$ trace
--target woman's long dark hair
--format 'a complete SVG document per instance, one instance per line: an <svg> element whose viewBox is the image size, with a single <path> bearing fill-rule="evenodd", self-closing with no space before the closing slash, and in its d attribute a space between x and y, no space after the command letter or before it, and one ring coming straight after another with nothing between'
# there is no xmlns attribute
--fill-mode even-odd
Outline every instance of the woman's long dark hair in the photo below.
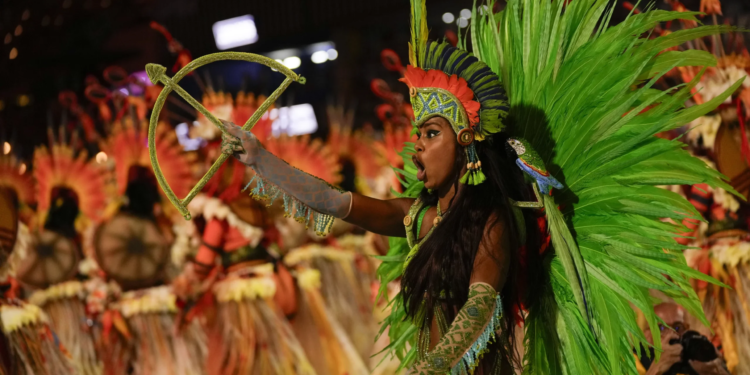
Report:
<svg viewBox="0 0 750 375"><path fill-rule="evenodd" d="M413 258L404 273L401 284L406 310L409 316L413 319L423 307L427 317L425 323L429 328L435 306L440 306L445 313L448 322L452 322L468 298L469 283L475 258L487 224L504 225L510 236L510 265L506 281L501 293L503 304L503 339L497 341L490 349L495 353L499 352L509 363L520 364L514 345L514 327L519 306L529 307L535 298L528 295L532 288L519 287L521 263L525 265L524 279L537 280L539 257L540 235L535 212L524 209L524 224L519 226L514 217L508 198L518 201L536 200L523 178L522 172L515 164L515 157L507 154L505 146L507 135L496 134L475 145L487 180L476 186L466 185L458 190L461 168L467 163L464 149L456 143L456 154L453 180L457 193L439 224L442 230L436 230L420 246L419 252ZM438 198L437 194L430 194L424 188L421 197L427 205L436 205ZM521 243L518 228L526 228L525 254L522 261ZM501 249L497 248L492 257L499 259ZM492 223L488 223L494 213L496 219Z"/></svg>

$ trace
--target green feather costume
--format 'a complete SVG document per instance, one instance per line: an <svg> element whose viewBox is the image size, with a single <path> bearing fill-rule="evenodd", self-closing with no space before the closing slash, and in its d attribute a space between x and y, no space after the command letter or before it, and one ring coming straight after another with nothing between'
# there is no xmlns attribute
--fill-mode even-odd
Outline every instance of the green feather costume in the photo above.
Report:
<svg viewBox="0 0 750 375"><path fill-rule="evenodd" d="M517 202L527 210L543 205L554 251L547 253L546 269L550 282L542 287L542 299L525 315L524 374L637 374L632 348L649 347L636 321L634 306L645 315L659 352L660 338L649 289L659 290L705 321L703 311L689 282L693 278L716 283L711 278L688 267L681 253L685 248L674 241L675 234L685 230L680 223L686 218L703 220L690 203L675 193L661 189L656 185L705 183L734 193L722 175L689 155L681 142L661 139L654 134L679 127L713 110L741 85L739 81L722 95L702 105L683 107L701 75L691 83L661 91L652 86L664 74L675 67L715 64L715 58L705 51L662 52L696 38L731 31L729 26L703 26L650 39L643 37L662 21L695 20L697 13L651 10L630 16L619 25L609 26L614 1L609 0L546 0L509 0L505 10L495 15L479 9L493 9L493 3L473 9L470 29L472 54L495 74L469 73L455 60L471 57L466 51L452 50L446 59L436 49L447 49L446 44L427 43L424 1L412 0L411 64L426 69L439 69L466 79L482 106L476 135L503 130L536 152L534 165L564 185L552 195L537 195L540 202ZM381 333L387 328L392 343L385 349L402 360L402 368L409 368L416 360L418 329L406 316L401 295L390 301L391 315L383 322ZM383 288L402 274L409 247L403 238L390 238L390 250L378 271ZM407 144L403 151L404 170L398 170L407 189L403 196L416 197L422 189L410 157L415 145ZM480 98L478 87L501 83L508 95Z"/></svg>

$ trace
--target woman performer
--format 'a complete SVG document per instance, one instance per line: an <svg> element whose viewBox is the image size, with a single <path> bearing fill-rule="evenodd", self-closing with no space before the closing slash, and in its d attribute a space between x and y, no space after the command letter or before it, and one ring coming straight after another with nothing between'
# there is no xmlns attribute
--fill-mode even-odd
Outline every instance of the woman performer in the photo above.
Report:
<svg viewBox="0 0 750 375"><path fill-rule="evenodd" d="M638 332L630 302L643 311L656 332L657 321L648 294L649 288L660 289L698 315L703 316L687 280L701 276L686 266L672 237L679 228L657 219L694 217L686 201L652 185L705 181L732 191L728 185L672 143L652 136L688 121L714 108L732 92L686 110L681 105L693 86L662 93L641 82L676 64L699 65L700 59L660 52L691 38L687 35L667 36L648 42L640 36L663 20L694 17L689 13L644 12L610 29L606 15L609 2L595 0L539 2L511 0L503 13L492 14L493 4L473 10L471 32L475 56L445 43L428 42L424 1L413 0L410 63L403 80L409 86L418 137L410 164L404 168L409 184L404 199L378 200L338 190L288 165L264 149L254 135L227 122L222 150L254 169L259 177L253 196L282 197L290 213L314 224L317 232L329 230L334 216L384 235L407 238L408 245L392 246L381 273L385 281L402 274L402 291L388 320L393 347L414 374L507 373L518 366L512 329L519 315L526 321L524 370L529 373L636 373L631 348L645 341ZM554 251L541 254L540 234L534 213L520 209L544 209ZM730 30L722 26L698 28L706 35Z"/></svg>

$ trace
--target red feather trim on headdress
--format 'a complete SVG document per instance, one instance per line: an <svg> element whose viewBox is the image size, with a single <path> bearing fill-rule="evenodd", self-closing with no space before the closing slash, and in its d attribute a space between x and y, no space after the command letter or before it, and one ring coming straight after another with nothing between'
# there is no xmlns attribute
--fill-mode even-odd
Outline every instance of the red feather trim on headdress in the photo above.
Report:
<svg viewBox="0 0 750 375"><path fill-rule="evenodd" d="M474 94L465 79L461 78L456 75L449 76L443 72L435 69L426 71L409 65L407 68L403 78L399 80L405 83L411 88L439 88L444 89L452 93L462 104L466 112L469 122L472 127L476 126L479 122L479 116L480 102L473 100Z"/></svg>
<svg viewBox="0 0 750 375"><path fill-rule="evenodd" d="M34 199L33 195L34 187L30 174L26 172L26 168L21 165L14 157L6 155L7 156L0 156L0 187L6 187L12 189L22 203L29 205L33 203Z"/></svg>
<svg viewBox="0 0 750 375"><path fill-rule="evenodd" d="M332 153L338 155L340 159L349 159L354 163L357 175L367 178L375 178L380 172L381 167L377 162L376 155L372 145L372 141L360 131L353 130L353 112L344 110L343 106L336 106L330 105L327 110L329 125L329 134L326 145Z"/></svg>
<svg viewBox="0 0 750 375"><path fill-rule="evenodd" d="M74 151L67 145L53 144L50 151L47 147L43 146L36 149L34 155L34 176L37 182L37 192L38 212L45 215L51 206L52 192L55 187L67 187L75 192L79 200L79 209L89 220L96 222L101 219L107 201L105 192L104 171L91 161L87 161L87 155L84 151L76 157Z"/></svg>
<svg viewBox="0 0 750 375"><path fill-rule="evenodd" d="M128 174L131 167L136 165L151 168L147 139L148 121L142 120L137 124L133 124L131 119L125 117L113 125L110 135L101 147L109 156L114 158L118 195L124 195L128 184ZM193 170L194 155L183 152L181 145L177 142L176 135L166 123L156 128L155 145L158 159L166 180L178 197L183 197L188 194L195 181Z"/></svg>
<svg viewBox="0 0 750 375"><path fill-rule="evenodd" d="M269 152L282 159L290 165L302 171L317 177L331 184L338 184L341 180L340 171L341 167L338 162L338 158L336 154L332 153L330 149L319 140L310 140L310 136L291 137L284 135L278 138L270 138L262 143Z"/></svg>

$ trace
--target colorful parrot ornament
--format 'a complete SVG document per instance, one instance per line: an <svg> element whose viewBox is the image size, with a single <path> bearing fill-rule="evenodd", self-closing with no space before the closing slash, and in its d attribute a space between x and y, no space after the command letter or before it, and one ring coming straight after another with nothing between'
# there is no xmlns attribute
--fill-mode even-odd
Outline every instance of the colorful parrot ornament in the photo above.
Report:
<svg viewBox="0 0 750 375"><path fill-rule="evenodd" d="M552 188L562 189L563 185L557 180L547 171L541 158L538 154L525 139L519 138L508 138L507 143L517 155L516 164L529 176L534 179L541 193L547 195L552 195Z"/></svg>

